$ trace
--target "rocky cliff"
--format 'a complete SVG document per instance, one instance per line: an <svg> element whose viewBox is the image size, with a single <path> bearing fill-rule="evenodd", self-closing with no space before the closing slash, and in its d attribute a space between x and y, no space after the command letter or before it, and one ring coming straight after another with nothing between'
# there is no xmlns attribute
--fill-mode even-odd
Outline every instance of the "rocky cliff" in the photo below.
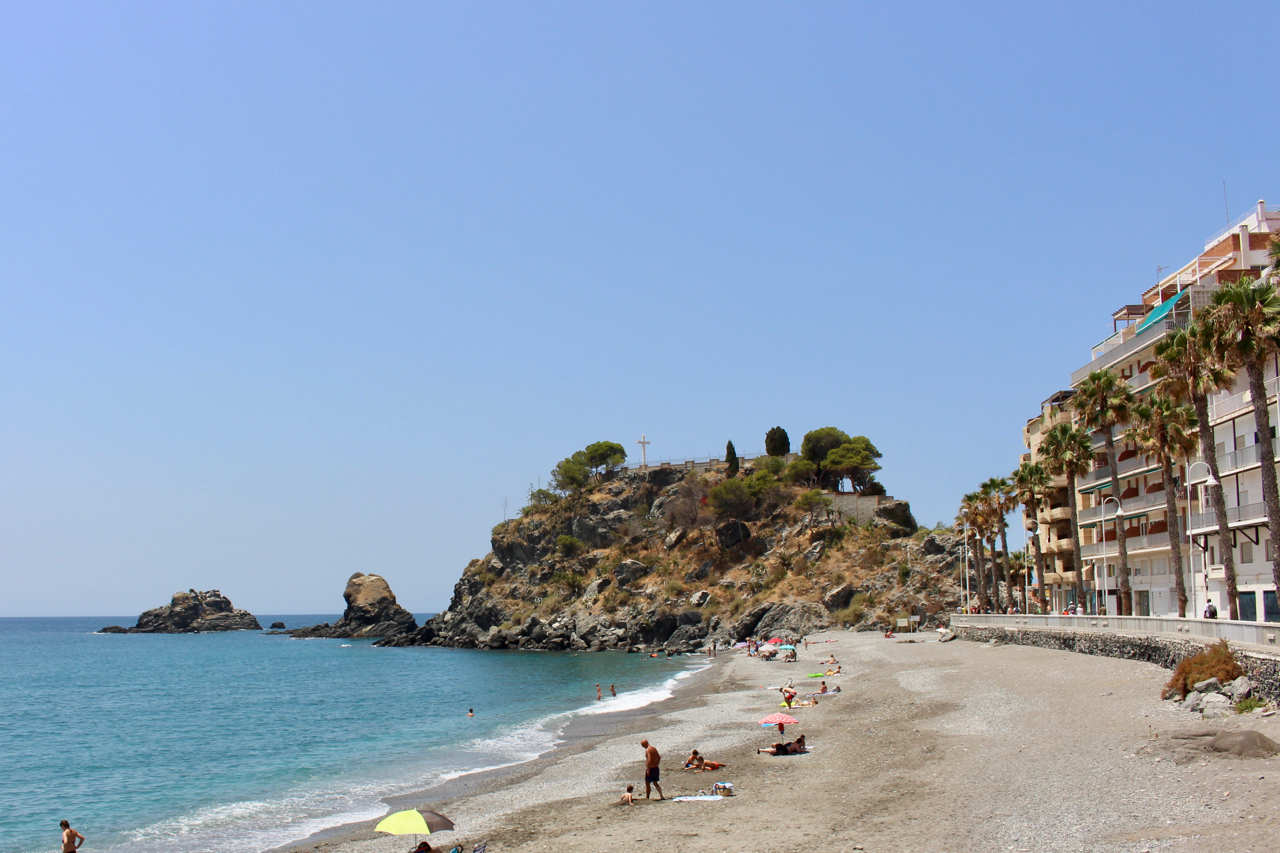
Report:
<svg viewBox="0 0 1280 853"><path fill-rule="evenodd" d="M626 474L576 495L544 500L494 529L490 554L469 564L455 587L449 607L415 631L382 641L380 645L433 645L494 649L608 649L692 651L712 642L734 642L753 636L807 633L839 623L870 630L887 627L895 617L915 614L925 626L941 623L958 602L959 543L946 532L920 533L905 501L887 503L861 528L818 511L797 509L796 500L806 489L776 483L760 492L749 510L718 517L708 508L708 491L722 479L667 468Z"/></svg>
<svg viewBox="0 0 1280 853"><path fill-rule="evenodd" d="M230 601L217 590L201 592L193 590L175 593L169 605L145 611L139 618L136 626L127 629L121 626L110 626L102 629L102 633L195 633L240 630L261 630L261 626L253 615L247 611L235 609Z"/></svg>
<svg viewBox="0 0 1280 853"><path fill-rule="evenodd" d="M382 575L356 573L349 578L343 596L347 606L342 617L332 625L325 623L288 632L298 638L388 638L415 631L418 627L414 616L397 603L396 597Z"/></svg>

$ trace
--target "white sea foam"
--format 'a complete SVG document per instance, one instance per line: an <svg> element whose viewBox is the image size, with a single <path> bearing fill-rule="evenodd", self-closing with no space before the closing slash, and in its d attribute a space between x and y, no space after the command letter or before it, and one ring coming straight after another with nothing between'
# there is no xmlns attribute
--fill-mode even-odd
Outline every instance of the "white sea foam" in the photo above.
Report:
<svg viewBox="0 0 1280 853"><path fill-rule="evenodd" d="M626 692L564 712L548 715L461 744L454 752L433 755L415 768L401 768L395 779L332 780L313 788L300 787L279 798L247 800L199 809L134 830L115 850L135 853L193 853L215 848L222 853L250 853L298 841L330 827L376 819L388 813L384 797L403 795L474 774L516 766L544 755L560 743L565 726L576 717L639 709L670 698L678 684L711 664L707 663L676 673L657 686Z"/></svg>

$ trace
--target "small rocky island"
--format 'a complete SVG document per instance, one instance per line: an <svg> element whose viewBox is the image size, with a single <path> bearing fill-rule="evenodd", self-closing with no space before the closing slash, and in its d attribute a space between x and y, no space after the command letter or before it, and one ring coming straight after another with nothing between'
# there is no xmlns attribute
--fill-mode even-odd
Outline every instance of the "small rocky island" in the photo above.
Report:
<svg viewBox="0 0 1280 853"><path fill-rule="evenodd" d="M381 575L356 573L348 580L344 595L347 606L342 617L332 625L328 623L289 631L294 638L331 638L356 639L389 638L416 631L418 627L414 616L399 605L386 580Z"/></svg>
<svg viewBox="0 0 1280 853"><path fill-rule="evenodd" d="M110 626L101 629L101 633L196 633L243 630L262 630L255 616L247 611L234 608L230 600L218 590L199 592L193 589L186 592L176 592L169 604L143 612L134 627Z"/></svg>

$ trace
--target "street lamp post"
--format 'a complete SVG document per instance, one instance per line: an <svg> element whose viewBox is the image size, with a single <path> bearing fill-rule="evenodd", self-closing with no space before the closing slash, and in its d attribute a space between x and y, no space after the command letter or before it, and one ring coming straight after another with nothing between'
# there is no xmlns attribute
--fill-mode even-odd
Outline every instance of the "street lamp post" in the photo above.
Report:
<svg viewBox="0 0 1280 853"><path fill-rule="evenodd" d="M1187 534L1188 548L1188 561L1191 577L1190 590L1192 619L1199 612L1195 601L1196 585L1193 551L1194 544L1191 534L1191 524L1190 501L1188 500ZM1189 491L1192 471L1197 465L1205 466L1208 476L1201 489L1199 504L1203 513L1205 489L1219 484L1205 460L1199 460L1188 464L1186 473ZM1202 563L1205 558L1206 550L1202 547ZM1178 566L1177 570L1182 573L1182 567ZM1208 578L1206 569L1206 583Z"/></svg>
<svg viewBox="0 0 1280 853"><path fill-rule="evenodd" d="M1024 592L1023 599L1024 609L1029 612L1029 606L1027 600L1027 572L1028 574L1027 562L1031 545L1031 537L1038 536L1038 521L1033 517L1026 519L1025 526L1027 533L1027 540L1024 546L1024 567L1023 580ZM1045 608L1045 602L1041 600L1040 605L1042 612ZM1041 567L1037 567L1038 572Z"/></svg>
<svg viewBox="0 0 1280 853"><path fill-rule="evenodd" d="M969 539L969 527L967 521L964 526L964 539L963 543L964 553L964 575L963 579L964 599L964 605L965 613L968 614L970 610L969 569L969 558L970 554Z"/></svg>
<svg viewBox="0 0 1280 853"><path fill-rule="evenodd" d="M1103 593L1102 600L1105 606L1108 601L1107 576L1107 566L1105 560L1106 552L1105 541L1105 521L1106 505L1108 501L1114 502L1117 506L1115 517L1116 524L1122 523L1121 516L1121 503L1115 496L1109 496L1103 500L1101 507L1101 519L1102 543L1101 561L1102 589ZM1097 581L1095 577L1095 594L1097 589Z"/></svg>

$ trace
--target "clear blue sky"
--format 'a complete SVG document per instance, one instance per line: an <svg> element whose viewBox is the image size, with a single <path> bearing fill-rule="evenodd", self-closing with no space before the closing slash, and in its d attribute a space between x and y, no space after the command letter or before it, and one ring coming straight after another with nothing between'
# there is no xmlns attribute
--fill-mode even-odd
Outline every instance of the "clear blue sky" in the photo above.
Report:
<svg viewBox="0 0 1280 853"><path fill-rule="evenodd" d="M0 3L0 615L134 614L187 587L218 588L254 612L336 612L350 572L381 572L411 610L443 608L464 565L487 551L490 530L560 458L592 441L650 439L655 457L762 448L765 430L782 424L794 439L825 424L869 436L884 453L882 481L926 523L952 519L961 493L1016 466L1022 425L1110 329L1109 313L1154 281L1156 266L1185 263L1224 222L1223 180L1233 217L1262 197L1280 203L1272 77L1277 11L1178 4L955 4L593 3Z"/></svg>

